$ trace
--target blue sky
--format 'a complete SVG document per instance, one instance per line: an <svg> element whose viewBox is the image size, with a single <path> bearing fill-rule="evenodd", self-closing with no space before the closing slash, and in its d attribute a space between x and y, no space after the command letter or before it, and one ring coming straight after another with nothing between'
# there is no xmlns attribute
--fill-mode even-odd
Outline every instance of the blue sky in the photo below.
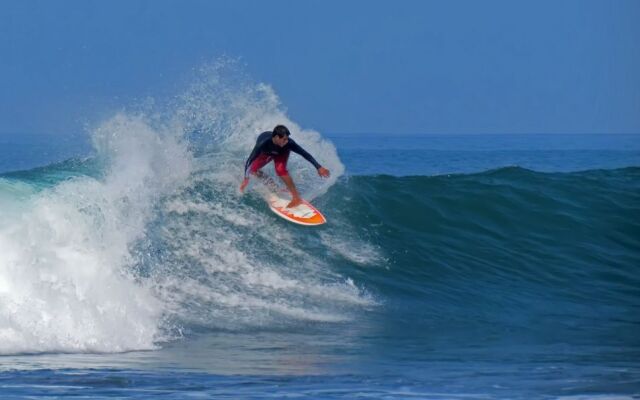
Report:
<svg viewBox="0 0 640 400"><path fill-rule="evenodd" d="M273 85L292 119L302 126L329 133L640 133L640 0L477 1L172 1L160 0L138 1L54 1L4 0L0 4L0 133L73 133L119 108L147 96L163 97L178 92L192 70L223 55L240 58L253 79Z"/></svg>

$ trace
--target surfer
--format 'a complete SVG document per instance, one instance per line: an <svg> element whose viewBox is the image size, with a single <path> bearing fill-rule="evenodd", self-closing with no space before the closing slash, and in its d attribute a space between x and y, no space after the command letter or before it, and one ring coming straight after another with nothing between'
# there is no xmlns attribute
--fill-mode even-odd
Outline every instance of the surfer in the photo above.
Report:
<svg viewBox="0 0 640 400"><path fill-rule="evenodd" d="M303 202L296 188L294 183L287 170L287 163L290 152L292 151L300 155L312 164L313 164L320 176L325 178L330 176L330 171L322 166L306 151L292 139L289 138L290 134L288 128L283 125L278 125L271 131L267 131L260 134L257 139L256 143L245 164L245 176L240 186L240 191L243 192L249 182L250 175L256 175L260 178L265 178L264 173L259 170L272 160L274 161L275 172L283 181L292 195L292 200L286 207L295 207Z"/></svg>

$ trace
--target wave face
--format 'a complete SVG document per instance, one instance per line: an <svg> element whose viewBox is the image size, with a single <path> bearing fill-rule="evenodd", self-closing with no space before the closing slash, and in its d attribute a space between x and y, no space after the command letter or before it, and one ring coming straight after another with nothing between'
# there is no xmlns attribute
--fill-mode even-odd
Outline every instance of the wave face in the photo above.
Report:
<svg viewBox="0 0 640 400"><path fill-rule="evenodd" d="M526 338L538 341L616 345L637 351L640 296L640 168L635 167L613 170L595 170L571 173L540 173L516 167L508 167L476 174L408 177L374 176L352 176L334 188L318 205L330 209L329 219L352 229L377 252L382 268L361 268L356 281L363 280L391 301L386 305L392 314L396 312L397 335L406 336L401 330L413 330L415 336L433 342L429 332L444 331L451 336L462 335L455 345L478 343L479 338ZM358 252L345 251L333 263L359 264Z"/></svg>

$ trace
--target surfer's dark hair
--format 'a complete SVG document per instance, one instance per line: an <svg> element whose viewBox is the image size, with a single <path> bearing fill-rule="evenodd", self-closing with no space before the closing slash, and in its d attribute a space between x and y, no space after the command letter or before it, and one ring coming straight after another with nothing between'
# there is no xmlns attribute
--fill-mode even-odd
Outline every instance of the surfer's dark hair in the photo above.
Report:
<svg viewBox="0 0 640 400"><path fill-rule="evenodd" d="M276 136L276 135L282 138L283 137L286 135L287 137L290 136L290 133L287 127L283 125L278 125L273 129L272 133L272 137Z"/></svg>

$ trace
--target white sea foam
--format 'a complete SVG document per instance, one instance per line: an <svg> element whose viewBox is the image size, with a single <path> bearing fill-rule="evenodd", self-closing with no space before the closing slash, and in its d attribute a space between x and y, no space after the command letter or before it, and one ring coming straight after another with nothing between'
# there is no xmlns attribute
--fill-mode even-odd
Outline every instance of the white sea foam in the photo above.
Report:
<svg viewBox="0 0 640 400"><path fill-rule="evenodd" d="M356 239L356 232L345 233L343 230L339 236L335 234L321 233L320 238L325 246L342 257L354 263L365 266L373 266L382 264L386 261L379 248L363 240Z"/></svg>
<svg viewBox="0 0 640 400"><path fill-rule="evenodd" d="M158 197L174 189L190 173L189 159L183 147L170 135L156 132L140 117L117 115L100 126L93 134L99 156L109 160L104 179L84 177L64 182L52 188L34 194L27 201L28 206L19 216L0 228L0 354L27 352L119 351L152 348L159 337L159 319L163 312L162 303L153 294L150 288L131 279L125 267L131 262L130 245L145 235L145 226L151 216L152 204Z"/></svg>
<svg viewBox="0 0 640 400"><path fill-rule="evenodd" d="M235 203L235 188L217 187L215 182L208 181L207 186L217 189L214 196L216 202L182 202L175 198L165 202L166 224L157 236L173 251L165 259L164 270L156 270L157 286L162 292L161 296L173 311L187 324L227 330L249 327L281 327L297 321L334 322L350 319L349 309L373 304L373 300L351 281L336 274L311 251L296 243L298 238L269 213L260 213L241 202L232 207L220 206Z"/></svg>

